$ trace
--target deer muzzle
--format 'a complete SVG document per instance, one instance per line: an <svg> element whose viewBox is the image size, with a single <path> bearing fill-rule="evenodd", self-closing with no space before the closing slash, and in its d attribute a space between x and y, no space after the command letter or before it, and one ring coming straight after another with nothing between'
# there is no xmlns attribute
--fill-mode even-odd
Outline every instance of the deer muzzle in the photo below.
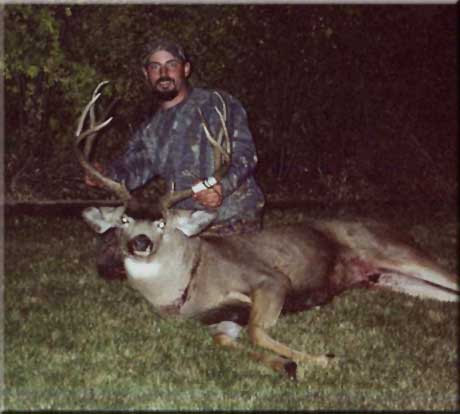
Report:
<svg viewBox="0 0 460 414"><path fill-rule="evenodd" d="M152 253L153 249L153 242L149 237L144 234L141 234L136 236L129 240L128 245L128 250L131 255L139 256L144 257L148 256Z"/></svg>

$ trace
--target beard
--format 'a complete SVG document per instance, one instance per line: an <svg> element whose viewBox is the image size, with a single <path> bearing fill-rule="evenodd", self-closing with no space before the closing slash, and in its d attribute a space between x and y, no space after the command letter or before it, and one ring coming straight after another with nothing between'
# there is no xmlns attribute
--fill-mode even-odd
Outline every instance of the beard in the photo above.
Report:
<svg viewBox="0 0 460 414"><path fill-rule="evenodd" d="M167 91L160 91L156 89L155 88L154 93L155 96L158 100L163 101L170 101L174 99L178 94L178 91L175 89Z"/></svg>
<svg viewBox="0 0 460 414"><path fill-rule="evenodd" d="M173 79L164 77L159 79L158 80L155 84L153 91L154 95L161 101L169 101L173 99L177 96L179 92L176 87ZM173 89L167 90L162 90L159 83L169 81L173 83L174 87Z"/></svg>

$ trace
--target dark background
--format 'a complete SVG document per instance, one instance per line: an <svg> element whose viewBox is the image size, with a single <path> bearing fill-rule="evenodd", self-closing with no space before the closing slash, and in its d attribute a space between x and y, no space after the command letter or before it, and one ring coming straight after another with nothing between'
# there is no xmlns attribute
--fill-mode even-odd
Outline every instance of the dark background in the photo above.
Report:
<svg viewBox="0 0 460 414"><path fill-rule="evenodd" d="M438 204L455 202L457 185L457 7L453 5L59 5L6 5L5 10L5 191L7 201L42 201L110 198L107 193L87 189L83 182L81 170L72 153L72 141L77 119L95 86L102 80L111 80L110 86L104 89L106 105L114 96L122 98L114 111L115 121L103 135L96 149L95 158L103 163L115 157L124 146L132 131L155 108L139 68L140 49L149 39L165 36L181 41L193 59L193 85L224 89L240 99L247 110L260 159L257 176L269 200L340 202L376 201Z"/></svg>

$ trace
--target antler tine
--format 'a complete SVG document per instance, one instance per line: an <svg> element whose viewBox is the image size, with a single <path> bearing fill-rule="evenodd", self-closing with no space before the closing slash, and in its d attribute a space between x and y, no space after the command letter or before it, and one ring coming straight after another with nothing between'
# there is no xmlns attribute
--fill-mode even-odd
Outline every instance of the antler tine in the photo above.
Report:
<svg viewBox="0 0 460 414"><path fill-rule="evenodd" d="M109 83L110 83L110 82L106 80L107 81L102 81L98 84L93 92L93 97L98 94L99 94L99 90L104 86Z"/></svg>
<svg viewBox="0 0 460 414"><path fill-rule="evenodd" d="M85 107L80 117L75 135L77 137L81 136L81 133L88 113L91 108L99 98L101 94L99 93L100 94L93 95L92 99L90 101Z"/></svg>
<svg viewBox="0 0 460 414"><path fill-rule="evenodd" d="M89 159L94 142L98 134L89 134L88 138L87 138L85 143L84 150L85 157ZM96 124L95 103L90 107L89 116L89 121L90 128L94 128ZM102 87L109 83L109 81L103 81L98 84L93 92L93 98L97 96L99 97L101 94L99 91ZM101 119L105 118L106 113L105 112Z"/></svg>
<svg viewBox="0 0 460 414"><path fill-rule="evenodd" d="M220 119L223 127L219 132L217 142L221 145L222 145L224 134L226 134L227 139L228 137L228 133L226 125L227 115L227 107L223 98L218 92L214 92L214 93L218 98L221 102L222 106L222 113L216 105L215 109L216 111L219 116Z"/></svg>
<svg viewBox="0 0 460 414"><path fill-rule="evenodd" d="M217 91L215 94L222 103L222 112L216 105L214 108L220 120L222 126L218 134L217 139L213 140L210 140L210 142L214 141L213 145L214 155L214 167L215 169L214 176L218 182L224 177L230 167L231 155L231 146L230 139L226 123L227 119L227 107L223 98ZM208 140L210 138L207 133Z"/></svg>
<svg viewBox="0 0 460 414"><path fill-rule="evenodd" d="M113 119L113 117L110 117L110 118L102 122L89 130L85 131L79 135L76 136L76 143L79 144L86 139L86 140L90 139L88 137L93 134L97 133L98 131L102 129L110 123ZM84 153L86 154L84 155L90 155L88 154Z"/></svg>
<svg viewBox="0 0 460 414"><path fill-rule="evenodd" d="M194 194L192 188L181 191L172 191L168 193L161 197L159 201L160 209L163 213L176 204L181 201L191 197Z"/></svg>
<svg viewBox="0 0 460 414"><path fill-rule="evenodd" d="M95 139L98 132L105 127L112 121L113 117L103 121L98 124L96 122L95 111L94 107L101 94L99 90L102 86L108 83L108 81L103 81L96 86L90 101L85 107L79 120L76 132L76 138L74 142L74 148L78 160L85 171L100 182L105 187L113 192L125 203L131 198L131 195L123 183L120 183L105 176L92 165L89 161L89 156ZM90 125L88 130L82 131L89 112L90 119ZM80 143L85 142L85 148L83 152L80 149ZM113 101L109 108L110 110L116 101Z"/></svg>
<svg viewBox="0 0 460 414"><path fill-rule="evenodd" d="M220 119L223 128L219 132L217 138L214 138L211 133L202 113L200 109L199 112L202 119L202 126L204 130L206 136L208 140L212 146L214 151L214 165L215 171L218 171L223 163L229 163L231 154L230 141L225 119L224 115L216 106L215 109ZM225 146L222 145L223 138L225 138Z"/></svg>
<svg viewBox="0 0 460 414"><path fill-rule="evenodd" d="M94 107L95 104L101 95L99 91L100 88L106 84L110 82L108 81L103 81L98 84L93 92L92 97L90 101L85 107L79 119L78 126L75 134L77 137L80 136L82 130L89 110ZM94 127L94 123L90 127ZM93 115L94 117L94 111L93 113L92 111Z"/></svg>
<svg viewBox="0 0 460 414"><path fill-rule="evenodd" d="M215 147L218 151L220 155L225 162L230 162L231 154L231 149L229 135L228 130L226 124L226 115L220 111L216 106L215 109L220 119L222 124L222 128L219 132L217 141L218 145Z"/></svg>

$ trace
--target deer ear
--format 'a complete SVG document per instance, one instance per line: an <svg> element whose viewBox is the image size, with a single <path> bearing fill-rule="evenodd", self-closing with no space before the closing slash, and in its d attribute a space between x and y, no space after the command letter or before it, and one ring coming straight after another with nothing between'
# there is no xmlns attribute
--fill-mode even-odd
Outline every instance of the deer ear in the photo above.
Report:
<svg viewBox="0 0 460 414"><path fill-rule="evenodd" d="M179 230L187 236L189 237L197 235L212 223L216 217L218 213L198 210L197 211L177 210L173 210L175 211L168 212L167 225L170 225Z"/></svg>
<svg viewBox="0 0 460 414"><path fill-rule="evenodd" d="M121 218L125 211L125 206L120 206L118 207L90 207L85 209L82 214L83 218L93 230L100 234L104 233L111 228L119 227L121 223Z"/></svg>

